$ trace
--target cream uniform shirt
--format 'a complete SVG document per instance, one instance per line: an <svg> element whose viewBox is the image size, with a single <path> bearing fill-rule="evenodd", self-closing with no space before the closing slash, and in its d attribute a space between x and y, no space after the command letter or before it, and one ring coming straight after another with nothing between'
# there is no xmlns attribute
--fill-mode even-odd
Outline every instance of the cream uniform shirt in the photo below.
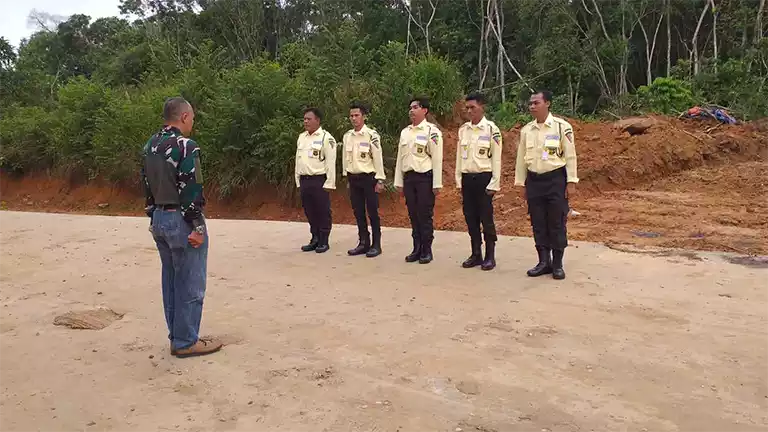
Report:
<svg viewBox="0 0 768 432"><path fill-rule="evenodd" d="M442 161L443 157L442 142L442 134L437 126L425 120L416 126L410 125L401 130L395 171L394 186L403 188L403 181L404 173L411 171L423 173L433 170L433 189L442 188Z"/></svg>
<svg viewBox="0 0 768 432"><path fill-rule="evenodd" d="M477 125L467 122L460 127L456 159L455 178L457 187L461 189L461 180L462 174L492 172L492 177L486 189L496 191L500 191L502 138L499 128L492 122L483 117Z"/></svg>
<svg viewBox="0 0 768 432"><path fill-rule="evenodd" d="M375 178L382 181L386 178L384 173L383 160L380 137L378 133L364 124L360 131L350 130L343 135L343 157L342 162L343 168L342 172L345 177L347 173L354 174L362 174L375 173Z"/></svg>
<svg viewBox="0 0 768 432"><path fill-rule="evenodd" d="M315 132L311 134L306 131L299 135L297 142L297 148L295 168L295 179L297 187L300 187L300 176L305 175L313 176L316 175L326 175L327 179L323 186L324 189L335 189L336 163L336 142L332 135L319 127Z"/></svg>
<svg viewBox="0 0 768 432"><path fill-rule="evenodd" d="M550 113L544 123L540 125L534 120L525 125L521 130L515 169L515 185L524 187L528 171L540 174L546 173L566 166L567 182L578 183L577 168L577 159L572 126L565 120L555 117Z"/></svg>

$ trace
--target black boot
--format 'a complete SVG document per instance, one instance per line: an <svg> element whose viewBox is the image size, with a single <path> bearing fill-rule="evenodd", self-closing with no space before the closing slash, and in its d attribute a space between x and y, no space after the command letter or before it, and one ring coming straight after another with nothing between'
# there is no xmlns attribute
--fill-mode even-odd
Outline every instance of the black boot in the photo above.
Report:
<svg viewBox="0 0 768 432"><path fill-rule="evenodd" d="M413 241L413 249L411 253L405 257L405 261L409 263L415 262L418 261L421 255L421 244L419 240L415 239Z"/></svg>
<svg viewBox="0 0 768 432"><path fill-rule="evenodd" d="M481 269L486 271L494 269L496 265L495 258L495 241L486 241L486 248L485 259L482 264Z"/></svg>
<svg viewBox="0 0 768 432"><path fill-rule="evenodd" d="M329 237L330 233L321 233L319 236L318 244L316 249L315 250L316 253L323 253L328 251L330 247L329 246Z"/></svg>
<svg viewBox="0 0 768 432"><path fill-rule="evenodd" d="M372 244L370 248L366 253L366 257L371 258L378 256L382 253L381 244L381 233L374 232L373 236L373 240Z"/></svg>
<svg viewBox="0 0 768 432"><path fill-rule="evenodd" d="M423 244L421 248L421 253L419 259L419 264L426 264L430 263L433 259L432 248L432 240Z"/></svg>
<svg viewBox="0 0 768 432"><path fill-rule="evenodd" d="M473 239L471 241L471 253L470 257L463 262L462 265L463 268L472 268L482 264L483 260L481 250L482 242L477 240Z"/></svg>
<svg viewBox="0 0 768 432"><path fill-rule="evenodd" d="M562 259L563 261L564 250L560 249L554 249L552 252L553 257L552 264L552 270L553 278L559 280L565 279L565 273L563 268L563 264Z"/></svg>
<svg viewBox="0 0 768 432"><path fill-rule="evenodd" d="M539 262L536 266L531 269L527 271L527 275L531 277L537 277L543 275L552 273L552 270L550 254L550 249L545 247L537 246L536 248L538 252L539 258Z"/></svg>
<svg viewBox="0 0 768 432"><path fill-rule="evenodd" d="M305 245L301 247L301 250L305 252L309 252L313 251L317 248L318 244L318 238L319 237L314 234L313 234L309 244Z"/></svg>
<svg viewBox="0 0 768 432"><path fill-rule="evenodd" d="M348 255L353 256L360 255L364 254L368 252L370 248L370 240L368 234L361 234L359 237L359 241L358 245L354 248L348 251Z"/></svg>

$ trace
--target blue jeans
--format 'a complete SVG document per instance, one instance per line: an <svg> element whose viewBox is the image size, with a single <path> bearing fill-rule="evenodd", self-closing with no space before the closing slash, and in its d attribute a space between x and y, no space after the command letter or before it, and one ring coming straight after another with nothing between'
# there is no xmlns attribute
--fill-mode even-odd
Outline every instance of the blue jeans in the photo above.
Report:
<svg viewBox="0 0 768 432"><path fill-rule="evenodd" d="M162 291L165 316L172 348L176 350L190 347L198 341L202 310L206 287L207 257L209 239L206 231L204 243L197 248L193 248L188 241L188 236L192 231L192 226L184 220L179 210L171 211L156 209L153 214L152 223L152 232L160 255L162 267Z"/></svg>

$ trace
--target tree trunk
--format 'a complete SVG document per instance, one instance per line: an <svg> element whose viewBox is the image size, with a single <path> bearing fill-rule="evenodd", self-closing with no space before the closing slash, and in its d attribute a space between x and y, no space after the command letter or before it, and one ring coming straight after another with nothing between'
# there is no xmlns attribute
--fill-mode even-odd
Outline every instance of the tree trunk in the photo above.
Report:
<svg viewBox="0 0 768 432"><path fill-rule="evenodd" d="M667 35L667 64L666 75L668 78L671 74L671 49L672 45L671 36L671 0L666 0L666 15L667 21L666 19Z"/></svg>
<svg viewBox="0 0 768 432"><path fill-rule="evenodd" d="M710 0L712 10L713 20L713 42L714 70L716 74L717 72L718 51L717 32L717 21L718 11L714 0Z"/></svg>
<svg viewBox="0 0 768 432"><path fill-rule="evenodd" d="M698 74L700 68L700 64L697 45L698 43L698 37L699 33L703 20L710 5L707 3L704 7L701 14L696 27L692 40L691 60L693 63L694 72L694 76Z"/></svg>
<svg viewBox="0 0 768 432"><path fill-rule="evenodd" d="M496 26L498 34L497 40L498 42L498 51L497 55L498 67L499 85L501 85L501 93L502 103L506 102L506 98L504 66L504 49L501 35L503 34L503 30L498 2L498 0L494 0L495 14Z"/></svg>
<svg viewBox="0 0 768 432"><path fill-rule="evenodd" d="M758 9L756 22L755 29L755 43L756 45L760 43L763 37L762 18L765 10L766 0L760 0L760 3Z"/></svg>

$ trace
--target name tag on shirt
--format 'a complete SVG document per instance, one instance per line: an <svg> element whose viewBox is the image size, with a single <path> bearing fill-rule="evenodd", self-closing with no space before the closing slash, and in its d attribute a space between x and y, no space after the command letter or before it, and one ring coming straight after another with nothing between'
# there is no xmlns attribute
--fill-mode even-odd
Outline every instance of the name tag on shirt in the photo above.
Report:
<svg viewBox="0 0 768 432"><path fill-rule="evenodd" d="M425 135L417 135L415 138L416 143L421 144L425 144L427 140L427 136Z"/></svg>
<svg viewBox="0 0 768 432"><path fill-rule="evenodd" d="M477 139L480 141L490 142L490 138L492 137L486 135L482 135Z"/></svg>
<svg viewBox="0 0 768 432"><path fill-rule="evenodd" d="M360 142L359 145L362 148L369 148L370 146L369 142Z"/></svg>
<svg viewBox="0 0 768 432"><path fill-rule="evenodd" d="M545 138L544 147L548 149L552 149L559 148L560 144L560 136L558 135L546 135Z"/></svg>
<svg viewBox="0 0 768 432"><path fill-rule="evenodd" d="M317 140L313 142L313 145L317 145L322 146L323 142L322 140Z"/></svg>

